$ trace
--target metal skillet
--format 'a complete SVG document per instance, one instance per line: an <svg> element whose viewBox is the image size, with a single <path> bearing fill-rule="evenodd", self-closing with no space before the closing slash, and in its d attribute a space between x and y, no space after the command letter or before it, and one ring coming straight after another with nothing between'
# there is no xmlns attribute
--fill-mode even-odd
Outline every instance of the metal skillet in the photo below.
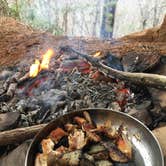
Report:
<svg viewBox="0 0 166 166"><path fill-rule="evenodd" d="M111 120L112 124L117 127L123 123L128 130L128 134L131 140L131 141L133 149L134 158L133 156L134 165L137 166L164 166L164 161L162 152L159 144L157 140L150 130L142 123L136 119L124 113L108 110L110 109L84 109L79 111L78 111L67 114L58 118L51 122L38 133L33 140L28 149L25 162L25 166L34 166L34 162L35 160L36 154L38 151L38 145L40 144L41 140L47 137L51 131L57 127L61 127L68 122L72 122L73 117L78 116L82 116L83 111L88 111L91 117L95 123L102 123L106 121L107 120Z"/></svg>

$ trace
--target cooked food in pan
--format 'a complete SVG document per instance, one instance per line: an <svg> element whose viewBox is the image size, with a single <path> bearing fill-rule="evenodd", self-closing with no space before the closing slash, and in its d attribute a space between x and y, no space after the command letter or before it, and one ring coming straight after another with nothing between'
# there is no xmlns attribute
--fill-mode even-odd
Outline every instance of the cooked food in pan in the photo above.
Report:
<svg viewBox="0 0 166 166"><path fill-rule="evenodd" d="M49 134L46 138L42 140L39 146L39 153L36 155L35 166L79 166L77 165L84 166L111 166L122 165L126 166L129 165L133 165L132 158L133 160L132 147L131 143L128 138L126 130L123 124L116 128L111 123L111 121L108 121L103 124L96 124L90 116L88 112L84 112L82 117L75 116L72 123L66 123L62 128L58 127Z"/></svg>

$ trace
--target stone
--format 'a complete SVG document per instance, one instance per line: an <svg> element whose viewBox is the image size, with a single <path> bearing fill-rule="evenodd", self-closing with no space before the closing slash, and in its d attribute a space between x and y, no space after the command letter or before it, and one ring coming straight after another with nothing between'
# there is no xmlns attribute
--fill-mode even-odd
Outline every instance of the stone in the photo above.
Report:
<svg viewBox="0 0 166 166"><path fill-rule="evenodd" d="M25 162L25 159L26 155L30 142L31 141L27 141L25 142L9 153L8 155L1 158L0 159L0 166L23 166Z"/></svg>
<svg viewBox="0 0 166 166"><path fill-rule="evenodd" d="M144 101L143 103L139 105L135 105L134 107L130 108L128 108L128 114L134 117L139 120L146 125L150 125L152 121L151 117L148 111L149 107L150 107L151 103L150 101Z"/></svg>
<svg viewBox="0 0 166 166"><path fill-rule="evenodd" d="M18 112L7 112L9 113L4 113L0 114L0 131L2 131L16 127L17 124L20 118L20 113Z"/></svg>
<svg viewBox="0 0 166 166"><path fill-rule="evenodd" d="M119 0L117 3L115 15L113 33L113 37L116 38L121 37L130 33L140 31L144 29L153 27L160 24L162 21L164 17L166 9L166 1L164 0L159 0L161 1L155 0L151 0L149 3L149 0Z"/></svg>

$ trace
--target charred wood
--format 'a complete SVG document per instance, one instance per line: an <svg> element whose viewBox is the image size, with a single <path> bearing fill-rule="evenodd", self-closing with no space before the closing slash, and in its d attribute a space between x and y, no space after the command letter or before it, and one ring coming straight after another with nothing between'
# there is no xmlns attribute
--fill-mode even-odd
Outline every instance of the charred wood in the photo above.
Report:
<svg viewBox="0 0 166 166"><path fill-rule="evenodd" d="M95 67L101 72L108 77L114 78L131 82L136 84L140 84L157 88L162 89L166 89L166 76L162 75L155 74L139 73L134 73L119 71L105 65L101 62L101 60L85 54L81 53L74 49L69 46L63 46L65 47L61 47L61 51L68 52L72 52L87 60L87 61L91 63L91 65Z"/></svg>
<svg viewBox="0 0 166 166"><path fill-rule="evenodd" d="M16 89L18 84L18 80L20 79L21 75L21 73L20 72L16 72L12 77L7 79L4 84L3 86L4 92L3 92L1 96L0 94L0 102L8 101L9 100L14 96L15 92Z"/></svg>

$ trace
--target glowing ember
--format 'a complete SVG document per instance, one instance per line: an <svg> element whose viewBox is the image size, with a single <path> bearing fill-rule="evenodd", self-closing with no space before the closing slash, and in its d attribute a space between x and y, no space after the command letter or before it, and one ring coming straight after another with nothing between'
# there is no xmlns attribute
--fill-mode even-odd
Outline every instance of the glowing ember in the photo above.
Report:
<svg viewBox="0 0 166 166"><path fill-rule="evenodd" d="M93 56L94 57L99 57L101 54L101 52L100 51L96 52Z"/></svg>
<svg viewBox="0 0 166 166"><path fill-rule="evenodd" d="M52 56L53 56L54 53L53 50L49 49L42 57L42 60L40 64L40 61L36 59L34 64L31 65L29 75L31 77L36 77L40 71L44 69L48 69L49 68L49 64Z"/></svg>

